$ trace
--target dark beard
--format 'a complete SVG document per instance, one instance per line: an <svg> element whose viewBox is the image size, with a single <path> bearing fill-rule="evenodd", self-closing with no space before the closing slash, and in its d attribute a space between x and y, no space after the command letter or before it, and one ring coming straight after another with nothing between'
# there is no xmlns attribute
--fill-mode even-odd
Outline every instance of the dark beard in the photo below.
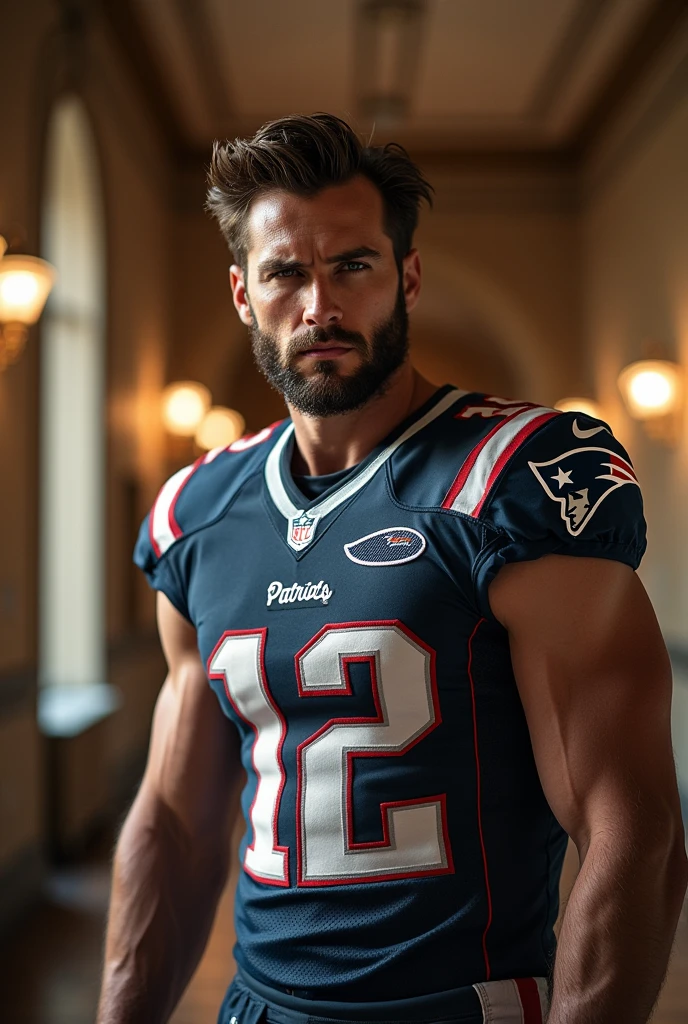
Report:
<svg viewBox="0 0 688 1024"><path fill-rule="evenodd" d="M274 389L282 394L287 403L306 415L321 418L342 414L361 408L371 399L385 394L391 375L404 363L408 353L408 319L403 292L400 286L394 309L389 319L374 328L370 344L362 334L348 331L336 326L329 328L315 328L301 333L289 342L283 363L280 359L278 344L272 335L259 329L255 315L251 309L255 326L250 328L253 352L258 367ZM348 376L339 375L336 360L320 359L315 365L316 374L308 378L290 366L296 355L317 343L332 340L345 342L361 353L363 360L358 370Z"/></svg>

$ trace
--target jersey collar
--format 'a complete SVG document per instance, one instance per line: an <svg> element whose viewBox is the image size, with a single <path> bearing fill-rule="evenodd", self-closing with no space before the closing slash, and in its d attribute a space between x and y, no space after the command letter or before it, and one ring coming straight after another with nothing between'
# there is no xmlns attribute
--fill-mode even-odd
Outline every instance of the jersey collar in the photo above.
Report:
<svg viewBox="0 0 688 1024"><path fill-rule="evenodd" d="M265 479L268 492L273 503L286 521L286 539L290 548L296 552L300 552L309 546L315 538L318 525L321 521L364 487L399 447L443 413L468 391L444 386L432 397L429 410L426 403L414 414L411 422L395 439L372 452L360 465L359 469L344 481L341 485L307 508L299 508L292 499L282 476L289 472L290 455L294 442L294 423L289 423L273 447L265 463Z"/></svg>

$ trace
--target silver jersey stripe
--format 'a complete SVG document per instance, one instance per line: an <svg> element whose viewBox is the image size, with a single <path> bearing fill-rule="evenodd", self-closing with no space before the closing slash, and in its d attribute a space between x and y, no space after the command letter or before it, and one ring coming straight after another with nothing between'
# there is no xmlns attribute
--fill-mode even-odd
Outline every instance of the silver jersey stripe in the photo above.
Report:
<svg viewBox="0 0 688 1024"><path fill-rule="evenodd" d="M460 389L454 389L446 395L422 417L414 423L395 441L386 448L365 468L355 475L324 500L306 510L309 516L321 518L334 510L360 490L388 460L395 451L410 438L442 414L460 398L470 392ZM296 507L289 497L282 481L280 470L280 459L283 448L291 439L294 428L292 423L285 430L268 456L265 466L265 477L267 488L273 502L283 516L288 520L300 515L304 510Z"/></svg>
<svg viewBox="0 0 688 1024"><path fill-rule="evenodd" d="M463 485L451 505L451 509L470 515L483 497L491 474L498 460L520 431L532 421L545 414L554 412L550 407L536 407L525 411L504 422L502 426L485 445L480 452Z"/></svg>

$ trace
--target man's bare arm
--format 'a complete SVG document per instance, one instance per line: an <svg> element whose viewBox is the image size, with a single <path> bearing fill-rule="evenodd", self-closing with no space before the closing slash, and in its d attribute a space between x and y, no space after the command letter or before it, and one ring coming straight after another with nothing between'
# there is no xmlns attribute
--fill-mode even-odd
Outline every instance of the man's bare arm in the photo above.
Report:
<svg viewBox="0 0 688 1024"><path fill-rule="evenodd" d="M528 724L539 774L552 811L577 845L582 865L563 919L555 965L550 1024L646 1024L664 978L686 885L686 855L670 733L671 675L668 658L655 616L641 582L629 567L611 560L554 556L504 567L490 587L490 607L509 632L513 665Z"/></svg>
<svg viewBox="0 0 688 1024"><path fill-rule="evenodd" d="M195 630L174 608L164 595L158 594L158 626L170 671L156 703L147 768L140 788L119 837L115 857L102 986L97 1024L156 1024L167 1021L202 955L227 875L231 831L237 808L241 776L236 729L225 717L207 681L196 643Z"/></svg>

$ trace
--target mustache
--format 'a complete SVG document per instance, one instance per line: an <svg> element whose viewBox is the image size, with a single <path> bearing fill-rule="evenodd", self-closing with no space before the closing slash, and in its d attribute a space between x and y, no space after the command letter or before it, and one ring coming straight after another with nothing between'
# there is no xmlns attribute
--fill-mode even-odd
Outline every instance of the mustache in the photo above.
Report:
<svg viewBox="0 0 688 1024"><path fill-rule="evenodd" d="M320 343L332 341L341 341L363 353L367 352L368 347L365 337L357 332L348 331L334 324L334 326L327 328L318 327L309 329L292 338L287 346L286 359L288 360Z"/></svg>

